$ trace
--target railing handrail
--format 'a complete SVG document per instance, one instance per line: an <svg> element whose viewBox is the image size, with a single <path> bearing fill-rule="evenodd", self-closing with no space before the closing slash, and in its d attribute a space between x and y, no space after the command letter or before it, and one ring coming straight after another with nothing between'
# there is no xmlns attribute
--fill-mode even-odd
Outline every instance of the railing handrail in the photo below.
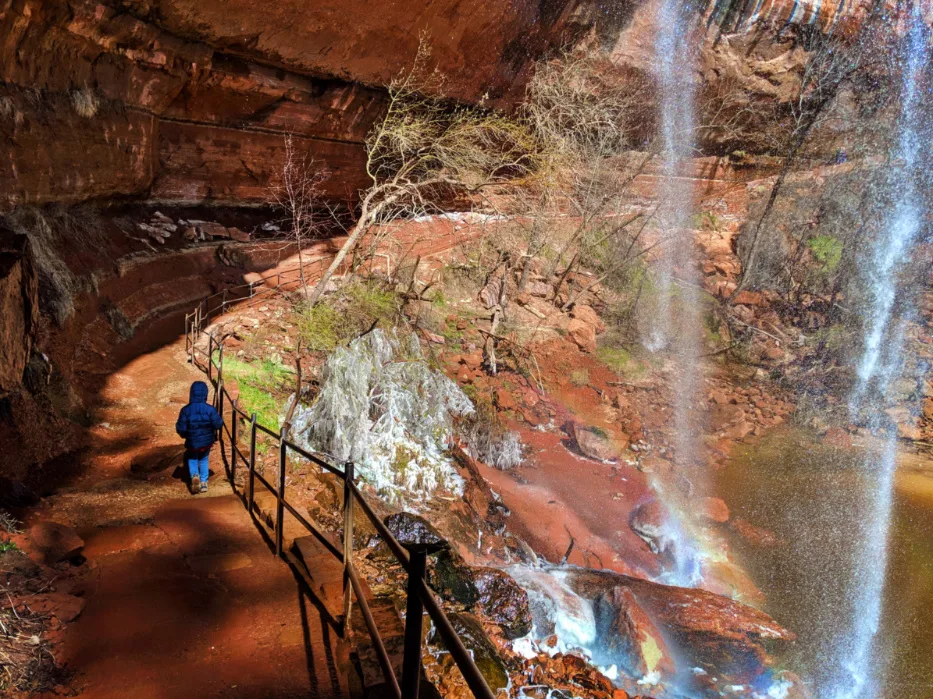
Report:
<svg viewBox="0 0 933 699"><path fill-rule="evenodd" d="M224 431L230 440L232 463L226 474L235 492L237 457L247 462L249 469L246 498L246 505L252 517L254 509L254 483L256 479L276 497L275 545L277 555L284 558L283 543L284 514L286 510L310 533L318 538L344 567L344 594L343 617L344 634L348 629L352 590L355 595L384 676L394 697L401 699L417 698L421 663L421 608L427 612L474 696L480 699L495 699L494 695L423 577L425 553L413 553L415 562L372 509L354 481L354 463L347 462L342 471L327 460L338 461L325 454L309 451L289 441L287 425L278 432L259 423L254 413L248 416L237 404L228 391L223 381L223 344L208 330L208 352L197 346L205 320L225 312L229 303L253 305L258 297L280 292L284 273L301 273L297 268L213 294L203 299L193 311L185 316L186 352L190 362L206 373L215 391L215 402L225 424L220 433L222 444ZM409 577L409 614L407 618L403 667L419 667L418 678L409 678L406 671L401 683L394 673L388 653L374 620L352 559L353 547L352 537L354 502L358 505ZM288 449L338 477L344 484L344 540L341 550L285 499L285 471ZM259 431L279 441L279 484L275 486L256 470L256 436ZM237 445L237 417L250 421L250 455L247 461ZM228 292L249 287L249 296L228 299ZM224 407L225 397L236 417L228 427ZM211 311L209 302L218 296L223 296L221 303ZM277 281L274 286L262 286L257 293L256 286L273 278ZM421 578L412 579L413 568L420 569ZM207 367L198 361L198 354L207 357ZM412 593L417 599L412 607ZM218 358L214 360L215 345Z"/></svg>

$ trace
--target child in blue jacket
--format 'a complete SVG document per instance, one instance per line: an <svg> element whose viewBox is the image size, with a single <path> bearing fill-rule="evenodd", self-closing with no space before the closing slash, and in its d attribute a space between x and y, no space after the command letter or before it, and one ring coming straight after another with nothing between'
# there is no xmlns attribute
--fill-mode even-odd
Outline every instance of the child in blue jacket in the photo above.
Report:
<svg viewBox="0 0 933 699"><path fill-rule="evenodd" d="M206 493L208 489L208 478L209 454L217 436L217 432L223 425L222 418L214 407L207 403L208 387L204 381L194 381L190 389L189 403L181 409L175 428L178 435L185 439L186 452L185 456L188 466L191 479L191 494Z"/></svg>

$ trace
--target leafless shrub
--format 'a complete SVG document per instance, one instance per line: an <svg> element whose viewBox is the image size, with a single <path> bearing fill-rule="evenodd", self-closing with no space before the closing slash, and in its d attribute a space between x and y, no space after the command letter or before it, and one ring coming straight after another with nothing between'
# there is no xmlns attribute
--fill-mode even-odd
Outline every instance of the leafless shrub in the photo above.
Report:
<svg viewBox="0 0 933 699"><path fill-rule="evenodd" d="M275 206L284 213L289 229L286 234L296 245L298 254L300 279L303 296L307 297L309 292L305 278L303 252L308 241L319 237L328 220L333 220L332 214L326 205L322 193L322 184L328 178L330 173L307 153L301 154L297 151L293 136L289 133L285 138L285 157L279 181L270 188L271 199Z"/></svg>
<svg viewBox="0 0 933 699"><path fill-rule="evenodd" d="M571 226L572 230L556 246L547 275L550 279L562 266L553 294L557 300L565 281L580 264L595 265L598 273L593 285L606 281L626 268L644 252L640 238L645 229L643 217L625 213L630 185L652 156L653 152L639 153L633 151L635 123L643 112L634 96L621 86L625 82L613 79L603 60L591 52L578 51L563 54L538 66L530 83L524 108L525 116L541 143L541 167L530 183L530 194L526 196L526 218L530 221L528 247L521 278L526 279L533 258L542 253L555 228ZM569 308L588 288L569 292L562 305Z"/></svg>
<svg viewBox="0 0 933 699"><path fill-rule="evenodd" d="M522 463L523 453L522 446L517 434L506 429L493 406L487 401L477 400L475 413L458 421L457 431L458 437L464 445L466 453L473 458L501 470L511 470Z"/></svg>
<svg viewBox="0 0 933 699"><path fill-rule="evenodd" d="M14 516L8 512L0 510L0 529L9 534L17 534L21 532L21 522Z"/></svg>
<svg viewBox="0 0 933 699"><path fill-rule="evenodd" d="M875 6L862 25L859 37L853 39L834 35L827 35L814 31L802 34L801 39L809 53L795 96L791 101L787 141L782 153L783 164L760 215L747 234L748 244L743 259L742 274L730 300L735 299L747 286L755 275L762 241L762 233L771 216L786 180L806 151L808 140L835 117L841 96L848 90L855 90L868 114L876 112L890 97L890 91L885 88L892 70L884 47L890 39L884 16ZM865 74L874 74L876 79L871 87L865 88L864 79Z"/></svg>

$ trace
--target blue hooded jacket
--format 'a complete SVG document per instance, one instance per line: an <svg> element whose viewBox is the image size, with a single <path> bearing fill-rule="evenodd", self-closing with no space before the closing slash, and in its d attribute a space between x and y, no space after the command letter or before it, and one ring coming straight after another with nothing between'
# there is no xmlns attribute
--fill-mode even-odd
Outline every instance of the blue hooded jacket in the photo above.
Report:
<svg viewBox="0 0 933 699"><path fill-rule="evenodd" d="M208 388L205 382L201 381L192 382L190 390L189 404L181 408L175 428L178 435L185 439L185 446L192 450L202 450L209 449L216 440L216 431L222 427L223 422L221 417L215 408L207 403Z"/></svg>

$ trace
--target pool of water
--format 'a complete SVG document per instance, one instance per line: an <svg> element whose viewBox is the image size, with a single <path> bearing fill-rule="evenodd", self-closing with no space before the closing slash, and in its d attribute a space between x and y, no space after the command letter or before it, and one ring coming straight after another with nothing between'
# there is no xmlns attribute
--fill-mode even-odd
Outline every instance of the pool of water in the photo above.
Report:
<svg viewBox="0 0 933 699"><path fill-rule="evenodd" d="M844 635L847 623L859 612L850 593L857 583L858 568L852 563L859 550L872 481L862 466L871 446L836 447L823 444L813 435L788 428L772 432L756 444L738 450L727 466L716 474L716 489L729 505L734 516L774 534L767 538L742 535L734 524L729 530L730 551L766 596L765 610L798 635L798 640L780 662L806 679L817 699L822 699L833 665L841 661L834 641ZM881 679L883 697L891 699L933 699L933 457L906 453L899 458L887 567L882 628L877 636L874 674Z"/></svg>

